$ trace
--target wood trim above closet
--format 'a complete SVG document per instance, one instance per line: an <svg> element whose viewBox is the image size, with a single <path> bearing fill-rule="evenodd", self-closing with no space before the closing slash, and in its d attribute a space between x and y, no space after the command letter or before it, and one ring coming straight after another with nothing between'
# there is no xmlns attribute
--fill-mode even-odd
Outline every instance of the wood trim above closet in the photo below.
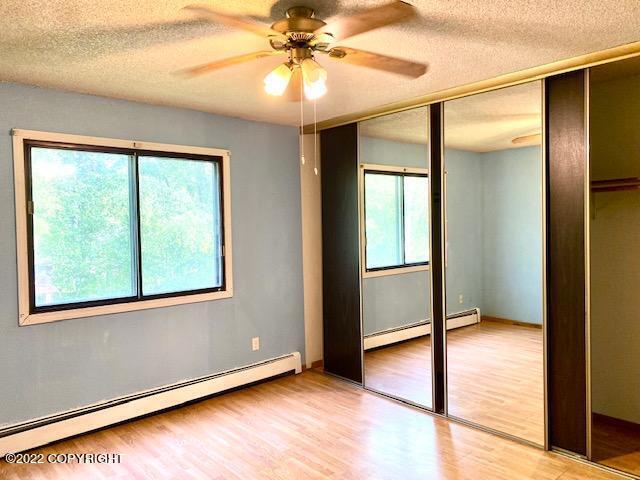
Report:
<svg viewBox="0 0 640 480"><path fill-rule="evenodd" d="M303 127L303 132L307 134L351 123L365 120L389 114L464 97L471 95L517 85L547 78L557 77L570 72L580 72L586 68L640 56L640 41L634 42L545 64L483 80L442 90L411 99L395 102L356 113L339 116L313 124L308 124Z"/></svg>

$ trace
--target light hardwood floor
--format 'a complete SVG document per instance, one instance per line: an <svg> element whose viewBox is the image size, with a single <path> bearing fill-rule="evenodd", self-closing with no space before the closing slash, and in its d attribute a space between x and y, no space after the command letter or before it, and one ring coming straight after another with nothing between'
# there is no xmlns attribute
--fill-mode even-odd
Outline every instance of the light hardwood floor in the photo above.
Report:
<svg viewBox="0 0 640 480"><path fill-rule="evenodd" d="M430 336L424 336L415 339L365 352L364 362L365 366L365 385L374 390L408 400L431 409L432 404L431 353L431 347Z"/></svg>
<svg viewBox="0 0 640 480"><path fill-rule="evenodd" d="M35 451L46 453L119 453L122 463L109 465L50 464L23 466L0 463L0 476L3 480L30 479L243 479L380 479L399 480L422 479L504 479L573 480L582 479L605 480L619 477L558 455L523 445L435 417L417 409L403 405L316 371L308 371L299 375L286 377L153 416L65 441Z"/></svg>
<svg viewBox="0 0 640 480"><path fill-rule="evenodd" d="M453 330L447 331L447 353L449 413L454 416L543 445L544 439L543 338L541 329L488 321L484 321L478 324ZM365 384L376 390L404 398L427 407L431 406L431 363L430 336L413 340L365 353Z"/></svg>

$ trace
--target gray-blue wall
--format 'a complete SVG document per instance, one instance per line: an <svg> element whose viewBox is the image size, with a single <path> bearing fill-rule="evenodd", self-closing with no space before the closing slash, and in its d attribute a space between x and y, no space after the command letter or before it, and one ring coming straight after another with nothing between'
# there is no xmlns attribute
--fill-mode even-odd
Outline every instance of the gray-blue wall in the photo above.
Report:
<svg viewBox="0 0 640 480"><path fill-rule="evenodd" d="M482 314L537 324L542 324L542 161L540 147L530 147L482 153L483 179L483 283Z"/></svg>
<svg viewBox="0 0 640 480"><path fill-rule="evenodd" d="M430 271L421 271L409 273L383 276L363 279L363 324L364 336L374 333L427 320L430 321Z"/></svg>
<svg viewBox="0 0 640 480"><path fill-rule="evenodd" d="M444 152L447 175L446 205L448 225L447 312L451 313L478 306L483 315L498 317L529 323L542 324L542 159L540 147L528 147L483 153L466 152L448 149ZM459 302L459 294L463 294L463 303Z"/></svg>
<svg viewBox="0 0 640 480"><path fill-rule="evenodd" d="M410 143L371 137L361 136L359 144L359 155L360 163L365 163L394 166L401 166L421 168L428 168L428 145L424 144Z"/></svg>
<svg viewBox="0 0 640 480"><path fill-rule="evenodd" d="M304 349L300 198L297 129L184 110L9 84L0 85L0 301L0 425L19 422L107 399L256 362L261 360ZM10 129L17 128L229 149L231 154L234 297L230 299L22 327L18 327L13 173ZM251 352L251 337L260 336L261 349Z"/></svg>
<svg viewBox="0 0 640 480"><path fill-rule="evenodd" d="M483 227L482 191L483 187L482 164L477 153L446 148L445 153L446 187L447 254L446 265L446 310L448 315L478 307L482 309L483 297L483 284L482 279L483 263L482 237Z"/></svg>

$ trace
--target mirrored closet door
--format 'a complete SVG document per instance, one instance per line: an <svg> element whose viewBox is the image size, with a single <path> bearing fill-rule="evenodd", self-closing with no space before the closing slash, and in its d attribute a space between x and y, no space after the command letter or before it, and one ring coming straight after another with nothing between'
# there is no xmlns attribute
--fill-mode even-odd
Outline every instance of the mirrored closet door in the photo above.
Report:
<svg viewBox="0 0 640 480"><path fill-rule="evenodd" d="M590 72L589 99L590 115L590 316L591 370L591 460L640 476L640 296L638 292L640 284L640 256L637 249L640 244L640 59L634 58L592 68Z"/></svg>
<svg viewBox="0 0 640 480"><path fill-rule="evenodd" d="M364 355L364 384L366 388L428 408L432 407L432 387L430 335L431 310L430 303L430 269L428 142L427 134L428 106L364 121L359 124L359 171L361 242L362 324Z"/></svg>
<svg viewBox="0 0 640 480"><path fill-rule="evenodd" d="M448 101L444 105L445 231L446 319L447 413L451 416L540 445L544 444L543 321L543 165L542 138L542 87L539 81Z"/></svg>

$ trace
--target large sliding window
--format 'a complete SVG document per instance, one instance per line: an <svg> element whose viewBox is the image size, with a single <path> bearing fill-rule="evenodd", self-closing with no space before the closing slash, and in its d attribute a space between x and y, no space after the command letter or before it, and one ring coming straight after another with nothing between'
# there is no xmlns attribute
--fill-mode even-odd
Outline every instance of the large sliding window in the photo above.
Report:
<svg viewBox="0 0 640 480"><path fill-rule="evenodd" d="M55 148L26 144L26 150L30 175L30 230L29 239L31 280L33 289L32 310L50 309L64 306L132 298L136 296L135 241L133 226L135 215L130 191L133 163L129 155Z"/></svg>
<svg viewBox="0 0 640 480"><path fill-rule="evenodd" d="M25 238L18 238L19 250L26 254L26 272L21 275L21 323L33 323L220 298L231 296L227 267L225 226L228 214L225 204L224 162L228 157L227 152L207 149L222 155L178 151L139 148L134 147L81 144L24 138L21 142L22 166L16 170L16 186L20 183L19 174L23 175L23 202L17 202L19 224L23 219Z"/></svg>
<svg viewBox="0 0 640 480"><path fill-rule="evenodd" d="M221 185L219 163L211 161L141 156L138 160L139 178L142 291L143 295L153 295L221 288L223 284Z"/></svg>
<svg viewBox="0 0 640 480"><path fill-rule="evenodd" d="M364 216L365 262L366 272L371 272L402 268L428 266L429 260L428 177L426 173L407 172L400 168L395 170L375 170L367 168L364 172Z"/></svg>

